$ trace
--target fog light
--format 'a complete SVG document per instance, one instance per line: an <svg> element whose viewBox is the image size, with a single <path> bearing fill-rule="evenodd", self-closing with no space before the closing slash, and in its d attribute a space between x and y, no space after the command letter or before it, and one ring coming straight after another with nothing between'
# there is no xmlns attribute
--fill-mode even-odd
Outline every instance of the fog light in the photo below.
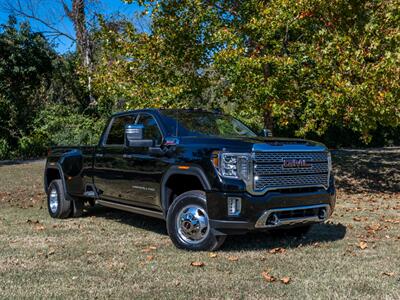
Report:
<svg viewBox="0 0 400 300"><path fill-rule="evenodd" d="M239 215L241 210L241 198L239 197L228 197L228 215L232 216L233 215Z"/></svg>

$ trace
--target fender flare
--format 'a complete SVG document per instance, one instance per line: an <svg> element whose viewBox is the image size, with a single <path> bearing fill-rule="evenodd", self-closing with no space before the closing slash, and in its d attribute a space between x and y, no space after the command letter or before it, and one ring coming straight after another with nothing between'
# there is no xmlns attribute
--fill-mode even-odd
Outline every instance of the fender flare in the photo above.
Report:
<svg viewBox="0 0 400 300"><path fill-rule="evenodd" d="M165 217L166 217L169 208L167 194L167 189L166 184L169 178L174 175L188 175L197 177L202 185L205 191L211 190L211 185L204 171L200 167L192 166L188 169L184 170L179 168L179 166L171 166L164 175L161 182L160 196L162 209Z"/></svg>
<svg viewBox="0 0 400 300"><path fill-rule="evenodd" d="M69 201L71 200L68 193L66 184L65 180L65 176L61 165L57 162L58 163L55 163L50 166L46 165L45 171L44 182L44 187L47 187L50 183L47 179L47 171L50 169L57 169L59 173L65 193L65 198L68 202ZM47 190L45 190L46 195L47 194Z"/></svg>

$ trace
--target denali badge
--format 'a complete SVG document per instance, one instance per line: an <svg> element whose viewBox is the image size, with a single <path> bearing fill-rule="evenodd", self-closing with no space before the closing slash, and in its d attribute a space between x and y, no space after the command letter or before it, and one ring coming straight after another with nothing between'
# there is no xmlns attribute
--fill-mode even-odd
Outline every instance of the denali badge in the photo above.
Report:
<svg viewBox="0 0 400 300"><path fill-rule="evenodd" d="M307 160L299 160L293 159L291 160L283 160L283 168L308 168L312 166L305 161Z"/></svg>

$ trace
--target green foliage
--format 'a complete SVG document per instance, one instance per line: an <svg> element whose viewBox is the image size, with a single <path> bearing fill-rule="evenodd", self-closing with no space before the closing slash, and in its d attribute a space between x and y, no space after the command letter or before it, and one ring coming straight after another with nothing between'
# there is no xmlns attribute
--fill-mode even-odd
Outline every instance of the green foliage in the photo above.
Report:
<svg viewBox="0 0 400 300"><path fill-rule="evenodd" d="M0 138L0 160L3 160L9 158L10 148L6 139Z"/></svg>
<svg viewBox="0 0 400 300"><path fill-rule="evenodd" d="M266 117L271 116L275 121L275 129L303 136L325 136L332 128L351 133L369 143L378 126L395 127L400 125L400 70L398 64L400 57L400 33L399 29L400 13L397 1L386 1L336 0L332 1L312 0L294 1L286 0L264 1L253 0L231 1L201 1L151 0L136 2L148 8L152 18L152 32L137 33L130 23L120 31L114 31L105 26L100 36L105 46L95 80L97 94L115 104L122 98L123 107L173 106L184 107L190 106L219 107L237 116L256 127L262 127Z"/></svg>
<svg viewBox="0 0 400 300"><path fill-rule="evenodd" d="M75 54L59 56L45 38L40 34L32 32L28 23L18 24L15 18L10 17L8 23L0 26L0 134L1 138L0 159L12 157L31 157L43 154L47 144L54 142L50 134L55 134L56 138L60 134L54 131L47 131L42 127L46 125L47 119L42 116L47 113L48 120L52 121L49 111L58 109L60 105L65 105L69 108L52 112L61 113L63 117L70 117L61 121L69 121L74 127L84 129L94 122L89 109L87 109L88 101L87 93L83 85L80 81L78 60ZM71 133L77 140L89 141L89 137L84 137L85 133L75 130ZM68 143L73 139L69 136L64 137ZM81 127L77 126L78 122L82 123ZM60 126L58 130L64 130ZM85 110L86 114L81 113Z"/></svg>
<svg viewBox="0 0 400 300"><path fill-rule="evenodd" d="M86 115L82 114L70 107L62 105L51 105L39 113L33 124L34 129L30 135L20 139L20 152L26 156L33 156L44 152L47 147L57 145L61 146L80 145L93 145L97 144L102 131L105 125L106 118L96 119Z"/></svg>

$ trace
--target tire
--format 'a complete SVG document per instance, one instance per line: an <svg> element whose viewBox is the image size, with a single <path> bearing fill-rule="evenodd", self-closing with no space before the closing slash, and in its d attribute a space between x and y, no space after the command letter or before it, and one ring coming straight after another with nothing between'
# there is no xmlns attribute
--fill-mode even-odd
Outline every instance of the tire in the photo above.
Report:
<svg viewBox="0 0 400 300"><path fill-rule="evenodd" d="M186 192L178 196L173 202L168 211L167 218L167 231L172 241L177 248L195 251L213 251L219 248L225 240L226 236L217 236L214 234L209 222L206 205L206 196L204 192L195 190Z"/></svg>
<svg viewBox="0 0 400 300"><path fill-rule="evenodd" d="M47 194L47 199L48 209L49 213L52 218L56 218L63 219L68 217L71 211L71 201L66 200L64 188L62 182L59 178L58 180L54 180L50 183Z"/></svg>
<svg viewBox="0 0 400 300"><path fill-rule="evenodd" d="M72 199L71 215L70 216L74 218L78 218L82 216L83 214L84 204L83 200L76 198L74 199Z"/></svg>

